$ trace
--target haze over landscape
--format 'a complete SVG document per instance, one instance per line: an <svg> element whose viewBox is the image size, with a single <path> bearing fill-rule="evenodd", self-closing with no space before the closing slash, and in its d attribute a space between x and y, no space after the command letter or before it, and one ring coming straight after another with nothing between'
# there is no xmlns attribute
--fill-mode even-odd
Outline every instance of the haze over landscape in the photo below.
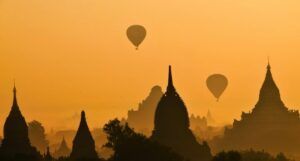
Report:
<svg viewBox="0 0 300 161"><path fill-rule="evenodd" d="M300 161L300 98L299 54L300 50L300 2L295 0L239 0L179 0L167 1L153 0L149 1L141 0L104 1L100 0L0 0L0 132L0 161L193 161Z"/></svg>
<svg viewBox="0 0 300 161"><path fill-rule="evenodd" d="M139 102L147 96L151 88L155 85L160 85L165 90L167 80L166 69L170 63L173 67L176 87L184 100L190 114L205 116L209 108L218 124L225 124L232 123L234 118L240 118L241 111L248 111L252 109L258 98L258 92L264 79L267 57L270 56L274 78L281 91L282 98L286 105L294 109L300 109L299 86L300 77L297 73L300 48L298 44L300 39L300 13L299 8L300 2L295 0L287 1L274 0L230 1L198 1L194 0L184 1L175 0L171 3L157 0L147 1L134 0L129 2L123 1L97 1L93 0L81 1L41 1L1 0L0 6L0 121L2 126L11 108L13 80L15 79L18 90L18 99L24 115L28 120L40 120L48 131L52 128L58 129L77 128L81 110L86 110L90 127L100 127L108 120L117 117L126 117L128 110L137 107ZM221 73L227 76L230 84L218 103L208 90L205 83L206 78L212 73ZM148 35L137 52L127 39L125 32L128 26L136 23L144 25L147 29Z"/></svg>

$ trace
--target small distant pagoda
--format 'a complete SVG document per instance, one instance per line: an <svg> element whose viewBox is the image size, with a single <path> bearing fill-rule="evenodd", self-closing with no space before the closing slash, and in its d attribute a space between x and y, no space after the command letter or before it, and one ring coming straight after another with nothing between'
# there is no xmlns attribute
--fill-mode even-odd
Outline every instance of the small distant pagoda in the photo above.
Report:
<svg viewBox="0 0 300 161"><path fill-rule="evenodd" d="M169 68L169 74L167 90L162 97L160 101L157 106L155 114L154 129L152 135L152 139L164 145L169 147L176 152L185 158L191 161L210 161L212 156L211 155L209 146L205 143L201 144L198 143L195 137L190 129L190 124L187 109L183 101L177 92L173 84L172 74L171 69L171 65Z"/></svg>
<svg viewBox="0 0 300 161"><path fill-rule="evenodd" d="M20 110L19 106L17 102L17 97L16 95L17 91L15 86L14 85L13 92L13 102L10 113L5 122L4 127L4 136L0 150L0 155L6 158L14 158L17 156L23 156L31 159L34 160L38 159L42 157L38 152L33 146L31 146L28 135L28 127L24 117L23 116Z"/></svg>
<svg viewBox="0 0 300 161"><path fill-rule="evenodd" d="M70 155L71 151L67 145L67 144L64 137L63 137L62 141L58 149L54 152L53 156L56 158L64 157L68 157Z"/></svg>
<svg viewBox="0 0 300 161"><path fill-rule="evenodd" d="M234 120L232 128L228 128L226 129L222 138L216 138L212 143L213 151L231 150L233 149L238 150L257 149L262 150L262 149L275 154L281 152L288 154L299 159L300 159L299 153L300 149L300 142L299 138L300 130L300 123L299 112L295 110L289 110L284 104L281 98L279 89L276 84L272 76L270 63L268 63L265 79L261 88L258 101L252 111L248 113L243 112L241 116L241 120Z"/></svg>
<svg viewBox="0 0 300 161"><path fill-rule="evenodd" d="M93 138L91 134L88 126L86 120L85 113L83 110L81 113L81 119L79 127L75 137L73 141L73 146L72 151L70 157L70 159L75 161L80 160L90 161L90 160L94 161L99 159L97 153L95 149L95 143Z"/></svg>

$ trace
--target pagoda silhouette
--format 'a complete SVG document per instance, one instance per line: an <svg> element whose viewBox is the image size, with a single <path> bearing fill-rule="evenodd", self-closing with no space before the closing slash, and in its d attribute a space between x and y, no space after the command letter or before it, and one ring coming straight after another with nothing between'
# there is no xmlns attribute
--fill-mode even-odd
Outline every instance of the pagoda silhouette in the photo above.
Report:
<svg viewBox="0 0 300 161"><path fill-rule="evenodd" d="M62 141L59 147L53 154L54 157L57 158L64 157L68 157L70 155L71 151L68 146L66 142L64 136L62 140Z"/></svg>
<svg viewBox="0 0 300 161"><path fill-rule="evenodd" d="M167 90L164 94L159 102L155 113L154 128L151 138L156 141L164 145L169 147L176 152L185 158L191 161L209 161L212 156L210 152L210 148L208 146L206 142L199 144L196 139L189 127L190 127L188 113L187 109L183 101L177 92L173 84L171 69L171 66L169 66L169 74Z"/></svg>
<svg viewBox="0 0 300 161"><path fill-rule="evenodd" d="M32 146L31 145L28 134L28 127L24 117L23 116L18 105L16 93L17 93L16 87L14 85L13 92L13 102L10 113L9 114L5 122L4 127L4 137L1 145L0 152L0 160L3 161L6 159L9 160L21 159L26 160L32 160L32 161L41 159L42 157L36 149Z"/></svg>
<svg viewBox="0 0 300 161"><path fill-rule="evenodd" d="M70 155L70 159L73 161L94 161L99 160L97 153L95 149L95 143L93 138L91 134L88 126L86 120L85 113L83 110L81 113L81 119L79 127L75 137L73 141L73 146L72 151Z"/></svg>
<svg viewBox="0 0 300 161"><path fill-rule="evenodd" d="M268 63L265 79L259 93L259 99L252 111L248 113L242 112L241 120L234 120L232 128L226 128L223 137L214 139L211 144L214 151L229 150L235 149L236 150L243 150L254 149L265 150L274 154L276 153L283 152L296 158L300 159L298 155L300 150L300 142L299 138L300 130L300 123L299 112L295 110L289 110L284 104L281 98L279 89L276 84L272 76L270 63Z"/></svg>

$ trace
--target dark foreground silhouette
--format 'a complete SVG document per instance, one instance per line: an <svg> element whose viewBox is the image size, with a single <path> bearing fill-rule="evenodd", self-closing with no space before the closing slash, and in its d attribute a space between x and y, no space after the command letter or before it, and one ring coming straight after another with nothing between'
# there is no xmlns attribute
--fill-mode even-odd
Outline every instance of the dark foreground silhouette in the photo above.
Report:
<svg viewBox="0 0 300 161"><path fill-rule="evenodd" d="M126 124L124 126L120 124L120 120L113 120L104 126L104 130L108 137L108 141L105 146L114 150L114 153L108 161L183 161L184 159L169 148L158 143L148 138L142 134L137 133Z"/></svg>
<svg viewBox="0 0 300 161"><path fill-rule="evenodd" d="M221 152L216 155L212 160L213 161L294 161L289 159L286 156L281 153L274 157L267 153L263 151L257 151L249 150L247 151L243 151L241 152L235 151Z"/></svg>

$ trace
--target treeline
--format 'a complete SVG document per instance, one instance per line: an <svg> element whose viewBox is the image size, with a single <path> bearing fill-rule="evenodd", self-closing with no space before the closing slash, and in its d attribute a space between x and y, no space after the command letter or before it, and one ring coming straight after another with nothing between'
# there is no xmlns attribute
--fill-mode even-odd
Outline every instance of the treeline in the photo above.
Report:
<svg viewBox="0 0 300 161"><path fill-rule="evenodd" d="M105 161L188 161L173 151L169 148L159 144L159 143L153 141L144 135L136 132L126 124L124 126L119 120L115 119L110 121L105 125L103 129L107 136L107 142L103 147L111 148L114 152L111 157ZM251 150L247 151L240 151L242 152L235 151L223 152L219 153L213 157L212 161L293 161L281 153L276 156L273 156L263 151L258 151ZM27 156L16 156L13 158L8 159L8 158L1 157L1 152L0 155L0 161L75 161L67 158L63 158L55 159L49 155L42 156L38 158ZM76 161L104 161L106 160L101 158L97 159L82 158Z"/></svg>
<svg viewBox="0 0 300 161"><path fill-rule="evenodd" d="M215 156L214 157L212 161L295 161L290 159L289 159L282 153L280 153L277 155L275 157L266 152L262 151L259 151L249 150L247 151L235 151L221 152L219 153Z"/></svg>

